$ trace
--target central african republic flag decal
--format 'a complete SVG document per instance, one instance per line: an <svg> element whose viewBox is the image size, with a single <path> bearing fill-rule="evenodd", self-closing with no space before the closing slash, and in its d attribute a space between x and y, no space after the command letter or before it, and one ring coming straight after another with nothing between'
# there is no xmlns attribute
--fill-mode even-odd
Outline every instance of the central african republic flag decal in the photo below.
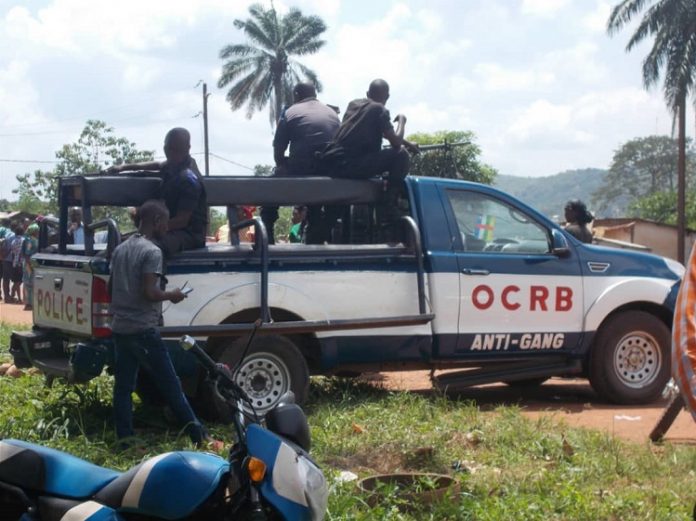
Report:
<svg viewBox="0 0 696 521"><path fill-rule="evenodd" d="M481 240L488 241L492 241L495 224L495 216L487 215L482 215L477 218L477 222L475 228L475 234L476 238Z"/></svg>

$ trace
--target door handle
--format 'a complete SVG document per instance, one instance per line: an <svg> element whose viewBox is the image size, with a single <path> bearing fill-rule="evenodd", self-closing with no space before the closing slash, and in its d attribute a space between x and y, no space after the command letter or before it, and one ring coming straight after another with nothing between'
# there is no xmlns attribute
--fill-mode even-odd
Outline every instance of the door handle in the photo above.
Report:
<svg viewBox="0 0 696 521"><path fill-rule="evenodd" d="M55 290L57 291L61 291L63 286L63 278L61 277L57 277L53 279L54 287Z"/></svg>
<svg viewBox="0 0 696 521"><path fill-rule="evenodd" d="M484 269L473 269L465 268L461 270L461 272L466 275L489 275L491 271Z"/></svg>

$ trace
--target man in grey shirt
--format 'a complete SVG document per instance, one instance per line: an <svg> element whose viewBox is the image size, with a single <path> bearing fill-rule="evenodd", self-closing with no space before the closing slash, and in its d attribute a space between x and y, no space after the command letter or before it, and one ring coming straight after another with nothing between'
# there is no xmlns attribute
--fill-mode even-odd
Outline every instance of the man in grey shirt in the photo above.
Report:
<svg viewBox="0 0 696 521"><path fill-rule="evenodd" d="M163 238L167 231L169 212L161 201L151 200L143 204L138 211L139 221L139 230L114 250L111 262L111 275L109 280L111 295L112 329L115 346L114 388L113 403L117 438L127 438L133 436L132 407L132 393L135 389L138 370L143 365L180 423L184 425L193 442L198 445L205 441L210 441L219 448L220 443L210 440L205 429L196 417L183 393L180 381L174 370L168 351L156 329L159 323L163 301L180 302L186 297L180 288L165 291L159 286L163 270L163 257L161 249L151 241Z"/></svg>
<svg viewBox="0 0 696 521"><path fill-rule="evenodd" d="M315 154L323 149L332 139L340 124L337 112L317 99L315 86L310 83L298 83L293 90L294 103L284 111L278 122L273 142L274 156L276 167L275 176L309 176L318 174ZM273 226L278 217L278 206L264 206L259 214L267 229L270 244L274 243ZM289 145L289 156L284 155Z"/></svg>

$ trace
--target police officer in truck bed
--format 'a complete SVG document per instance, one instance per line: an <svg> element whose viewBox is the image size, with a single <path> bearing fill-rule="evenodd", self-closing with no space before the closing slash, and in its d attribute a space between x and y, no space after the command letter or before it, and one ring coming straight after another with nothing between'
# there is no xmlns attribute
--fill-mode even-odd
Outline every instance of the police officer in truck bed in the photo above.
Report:
<svg viewBox="0 0 696 521"><path fill-rule="evenodd" d="M284 111L279 120L273 140L274 159L276 165L275 176L309 176L318 174L315 154L326 146L331 140L339 126L339 120L336 111L318 100L315 86L309 82L296 84L293 90L294 103ZM278 217L278 206L263 206L260 213L268 233L269 245L274 243L274 225ZM311 223L320 219L321 207L311 207L308 217ZM284 155L289 145L289 156Z"/></svg>
<svg viewBox="0 0 696 521"><path fill-rule="evenodd" d="M107 173L118 173L126 171L159 169L163 182L157 197L163 199L170 213L167 234L158 242L166 258L180 251L204 247L208 222L207 211L207 198L201 175L194 160L190 155L190 134L185 128L173 128L165 135L164 148L166 161L118 165L108 169Z"/></svg>

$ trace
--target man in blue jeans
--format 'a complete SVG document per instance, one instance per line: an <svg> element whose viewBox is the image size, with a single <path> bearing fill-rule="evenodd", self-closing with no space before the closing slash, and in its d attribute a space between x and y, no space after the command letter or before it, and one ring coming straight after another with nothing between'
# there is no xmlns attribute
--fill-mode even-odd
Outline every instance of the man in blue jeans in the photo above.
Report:
<svg viewBox="0 0 696 521"><path fill-rule="evenodd" d="M144 366L179 422L186 426L186 430L193 442L198 445L209 441L215 449L221 448L221 443L210 439L205 429L193 412L183 392L180 381L174 370L168 351L156 329L162 312L162 301L170 301L176 304L184 299L185 295L180 288L165 291L160 285L163 268L163 251L152 241L163 238L167 231L169 212L161 201L152 200L144 203L138 211L140 229L115 249L112 256L110 284L112 301L111 308L113 315L112 329L115 346L115 378L113 402L117 436L124 439L133 435L132 394L134 390L139 367Z"/></svg>

